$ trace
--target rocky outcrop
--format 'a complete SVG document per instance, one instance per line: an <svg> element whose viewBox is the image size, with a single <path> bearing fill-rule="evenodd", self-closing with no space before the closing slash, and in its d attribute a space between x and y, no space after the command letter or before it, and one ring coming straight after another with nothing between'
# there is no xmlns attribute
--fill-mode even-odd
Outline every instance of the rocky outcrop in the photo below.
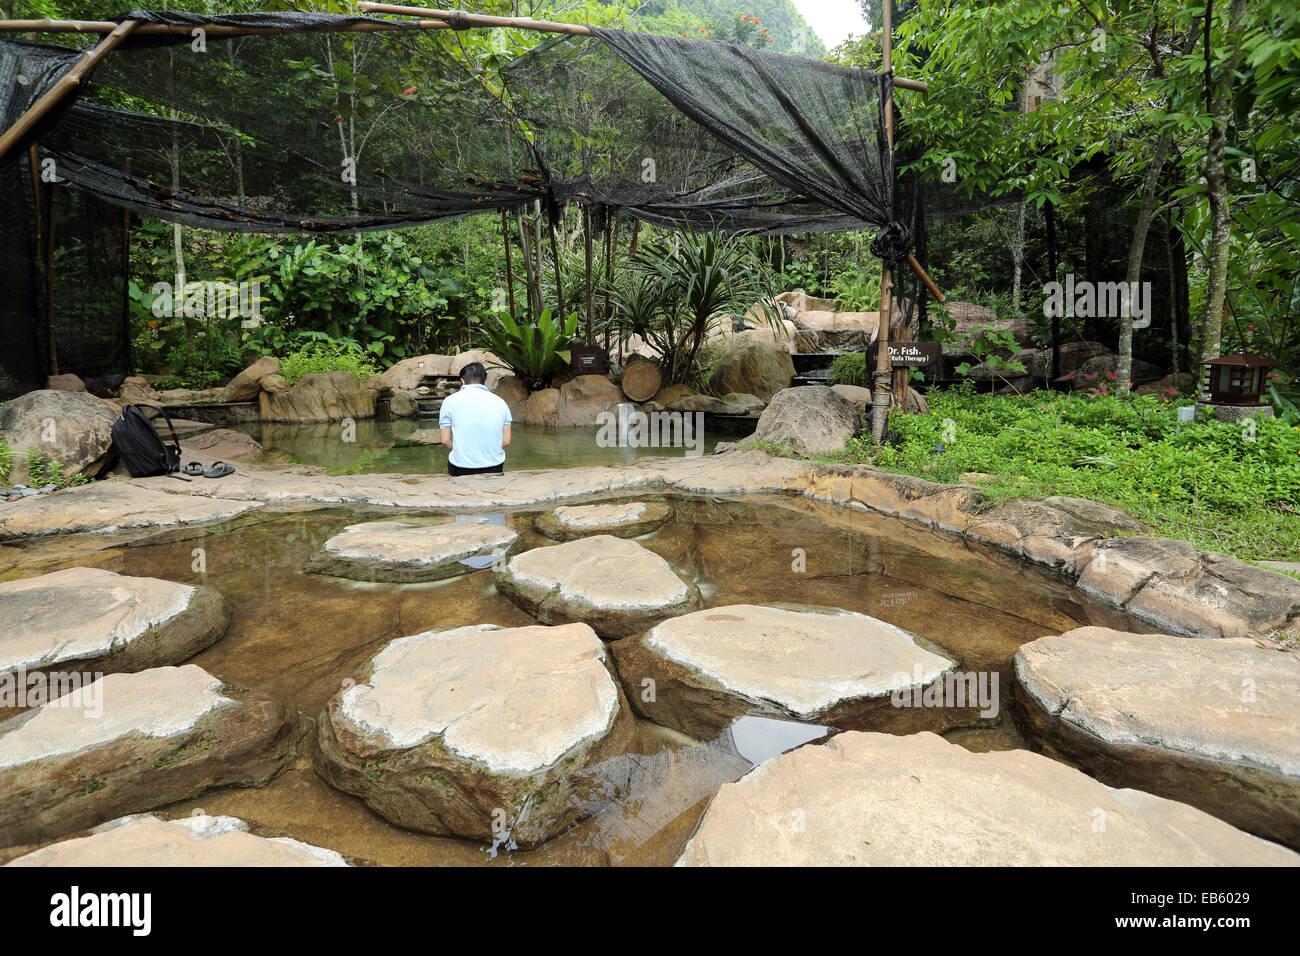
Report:
<svg viewBox="0 0 1300 956"><path fill-rule="evenodd" d="M224 683L193 664L158 668L131 674L112 674L0 724L0 842L9 846L40 842L75 833L127 813L143 811L198 795L215 786L260 786L281 771L293 757L299 735L296 717L263 694Z"/></svg>
<svg viewBox="0 0 1300 956"><path fill-rule="evenodd" d="M475 349L451 355L427 354L401 360L386 370L380 377L383 388L413 392L429 377L458 377L461 370L473 361L485 365L487 376L486 386L490 389L495 389L501 379L510 374L493 353Z"/></svg>
<svg viewBox="0 0 1300 956"><path fill-rule="evenodd" d="M27 464L28 453L35 452L46 462L57 462L66 476L96 477L111 467L116 456L112 445L111 428L116 416L104 401L86 392L48 389L26 393L0 407L0 435L9 446L12 462L9 480L15 483L29 483L31 479Z"/></svg>
<svg viewBox="0 0 1300 956"><path fill-rule="evenodd" d="M261 392L261 416L263 420L292 422L337 421L349 418L358 419L374 417L375 393L349 372L338 370L332 372L303 375L289 390L277 393Z"/></svg>
<svg viewBox="0 0 1300 956"><path fill-rule="evenodd" d="M596 535L610 535L622 538L633 538L655 531L667 521L672 512L669 506L661 502L633 502L622 504L575 506L563 506L539 515L534 519L534 525L540 533L555 540L564 541Z"/></svg>
<svg viewBox="0 0 1300 956"><path fill-rule="evenodd" d="M503 558L519 541L515 530L482 518L429 525L418 525L395 521L371 522L349 526L340 533L326 540L321 550L314 554L304 569L308 572L375 582L410 583L435 581L471 572L484 563L470 560L477 558Z"/></svg>
<svg viewBox="0 0 1300 956"><path fill-rule="evenodd" d="M1015 655L1016 697L1026 716L1024 723L1036 749L1073 764L1111 786L1134 787L1191 804L1247 831L1300 849L1300 659L1292 653L1278 653L1246 638L1204 641L1166 635L1124 633L1100 627L1084 627L1022 645Z"/></svg>
<svg viewBox="0 0 1300 956"><path fill-rule="evenodd" d="M52 390L59 390L75 392L82 392L87 391L85 383L76 375L71 373L48 376L45 389Z"/></svg>
<svg viewBox="0 0 1300 956"><path fill-rule="evenodd" d="M696 390L687 385L679 383L662 387L652 400L665 408L678 400L699 394Z"/></svg>
<svg viewBox="0 0 1300 956"><path fill-rule="evenodd" d="M229 461L254 458L262 452L262 445L248 434L224 428L216 428L181 440L183 461L188 462L193 456L211 461L220 460Z"/></svg>
<svg viewBox="0 0 1300 956"><path fill-rule="evenodd" d="M1088 500L1063 496L1055 496L1044 499L1012 499L998 508L973 515L965 530L967 537L993 544L1020 557L1077 574L1091 558L1093 546L1116 533L1134 533L1146 530L1144 526L1124 510Z"/></svg>
<svg viewBox="0 0 1300 956"><path fill-rule="evenodd" d="M593 426L599 424L601 413L612 412L616 406L627 401L620 388L603 375L580 375L562 385L559 389L556 426Z"/></svg>
<svg viewBox="0 0 1300 956"><path fill-rule="evenodd" d="M30 498L8 504L0 512L0 541L49 535L94 532L102 533L223 521L262 507L259 501L237 501L169 493L126 482L102 481L94 484Z"/></svg>
<svg viewBox="0 0 1300 956"><path fill-rule="evenodd" d="M788 387L795 374L794 364L787 349L778 346L755 341L739 341L722 352L715 364L709 378L709 390L717 395L731 392L753 394L768 403L777 392Z"/></svg>
<svg viewBox="0 0 1300 956"><path fill-rule="evenodd" d="M776 394L761 415L752 438L785 446L801 457L810 457L843 451L845 439L855 434L862 424L856 407L847 399L827 386L803 386L787 389Z"/></svg>
<svg viewBox="0 0 1300 956"><path fill-rule="evenodd" d="M199 814L168 821L153 815L133 815L114 820L93 829L87 836L60 841L19 857L4 865L13 867L340 867L349 865L339 853L286 837L267 838L250 833L246 822L234 817Z"/></svg>
<svg viewBox="0 0 1300 956"><path fill-rule="evenodd" d="M1097 543L1086 566L1081 566L1078 587L1087 594L1177 634L1204 637L1266 637L1300 630L1300 580L1250 565L1234 557L1200 550L1188 542L1166 538L1124 537Z"/></svg>
<svg viewBox="0 0 1300 956"><path fill-rule="evenodd" d="M509 407L513 408L526 400L529 394L529 390L522 380L513 375L504 375L493 389L494 393L504 400Z"/></svg>
<svg viewBox="0 0 1300 956"><path fill-rule="evenodd" d="M1287 866L1300 865L1300 855L1243 832L1195 808L1137 790L1115 790L1060 762L1023 750L974 753L929 732L907 735L847 732L822 745L809 744L764 763L737 782L720 787L677 865L788 866Z"/></svg>
<svg viewBox="0 0 1300 956"><path fill-rule="evenodd" d="M262 381L273 376L282 379L280 363L273 357L264 356L258 359L242 371L226 386L225 401L235 402L256 400L263 389Z"/></svg>
<svg viewBox="0 0 1300 956"><path fill-rule="evenodd" d="M884 730L901 733L920 728L943 729L961 720L977 723L975 698L959 707L911 707L912 696L945 679L957 666L952 656L914 634L869 616L831 608L784 605L732 605L697 611L668 620L643 633L610 645L628 698L643 717L700 739L712 739L739 716L758 715L845 728Z"/></svg>
<svg viewBox="0 0 1300 956"><path fill-rule="evenodd" d="M580 621L588 624L604 638L613 639L635 633L671 616L695 609L701 600L698 587L682 580L665 560L637 543L607 535L597 535L550 547L536 549L513 556L495 576L497 590L544 623L559 624Z"/></svg>
<svg viewBox="0 0 1300 956"><path fill-rule="evenodd" d="M591 811L584 770L625 753L635 734L634 723L608 668L605 647L585 624L501 628L490 624L427 632L393 641L368 663L358 682L332 697L320 718L317 773L330 784L365 801L376 812L400 826L426 833L446 834L499 843L537 844L557 834Z"/></svg>
<svg viewBox="0 0 1300 956"><path fill-rule="evenodd" d="M194 587L153 578L123 576L104 569L76 567L0 584L0 681L7 675L56 672L89 674L139 671L152 667L181 663L224 636L232 613L220 593L208 587ZM5 701L0 700L0 715L4 714Z"/></svg>

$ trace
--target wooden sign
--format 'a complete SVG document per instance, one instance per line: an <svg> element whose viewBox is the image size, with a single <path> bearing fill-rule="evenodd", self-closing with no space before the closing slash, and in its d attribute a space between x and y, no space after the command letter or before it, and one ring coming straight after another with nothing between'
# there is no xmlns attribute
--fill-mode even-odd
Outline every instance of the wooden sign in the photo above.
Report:
<svg viewBox="0 0 1300 956"><path fill-rule="evenodd" d="M906 342L894 343L890 342L889 346L891 366L926 366L938 363L942 353L942 345L937 342Z"/></svg>
<svg viewBox="0 0 1300 956"><path fill-rule="evenodd" d="M570 370L575 375L598 374L602 375L609 372L610 365L607 351L598 345L582 343L576 343L570 346Z"/></svg>

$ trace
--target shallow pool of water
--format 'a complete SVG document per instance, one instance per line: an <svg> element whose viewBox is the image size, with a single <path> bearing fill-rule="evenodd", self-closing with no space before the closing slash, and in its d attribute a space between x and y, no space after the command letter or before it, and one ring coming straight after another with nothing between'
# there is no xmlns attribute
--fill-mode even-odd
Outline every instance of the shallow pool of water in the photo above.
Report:
<svg viewBox="0 0 1300 956"><path fill-rule="evenodd" d="M422 428L437 433L437 421L367 419L355 422L350 440L345 440L343 423L250 423L233 427L259 441L264 449L260 461L318 465L338 473L392 473L425 474L446 473L448 450L442 446L411 441L411 435ZM706 430L694 447L603 447L598 441L598 428L553 428L520 424L512 427L512 442L507 451L507 471L627 464L643 456L678 457L689 454L711 454L719 441L736 440L737 436Z"/></svg>
<svg viewBox="0 0 1300 956"><path fill-rule="evenodd" d="M1008 712L1012 656L1021 643L1091 622L1140 631L1151 629L1085 599L1060 576L882 516L776 497L743 501L674 497L672 518L659 531L638 540L700 586L707 606L777 601L832 606L869 614L917 633L953 653L965 669L998 673L998 715L945 734L972 750L1001 749L1023 745ZM364 515L356 510L329 510L247 516L227 525L167 532L164 540L102 540L101 550L78 554L89 537L34 542L21 550L21 568L8 567L3 578L80 565L215 587L227 596L235 612L227 636L191 660L224 680L240 682L290 702L301 714L315 721L327 700L390 640L426 630L484 623L518 627L536 622L494 590L490 569L423 585L367 584L302 572L306 560L322 542ZM638 744L617 769L633 786L590 818L535 850L521 851L404 831L319 779L312 770L315 734L310 734L295 765L263 788L219 790L160 811L170 817L202 811L239 816L267 835L287 835L364 860L393 865L669 864L678 856L712 793L762 761L806 741L824 740L835 729L753 717L739 719L714 741L699 742L640 720ZM532 530L532 512L502 515L534 548L554 544ZM195 572L195 548L203 548L206 572Z"/></svg>

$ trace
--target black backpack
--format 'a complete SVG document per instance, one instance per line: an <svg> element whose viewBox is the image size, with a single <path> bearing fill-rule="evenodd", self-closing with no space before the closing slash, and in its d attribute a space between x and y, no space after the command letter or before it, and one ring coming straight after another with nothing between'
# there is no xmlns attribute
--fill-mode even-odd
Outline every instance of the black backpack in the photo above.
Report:
<svg viewBox="0 0 1300 956"><path fill-rule="evenodd" d="M164 475L179 471L181 452L177 436L171 421L165 410L157 406L147 405L127 405L111 427L112 440L121 460L125 465L132 477L142 477ZM166 444L155 430L152 419L144 412L147 407L153 409L165 419L169 428L172 440L171 444Z"/></svg>

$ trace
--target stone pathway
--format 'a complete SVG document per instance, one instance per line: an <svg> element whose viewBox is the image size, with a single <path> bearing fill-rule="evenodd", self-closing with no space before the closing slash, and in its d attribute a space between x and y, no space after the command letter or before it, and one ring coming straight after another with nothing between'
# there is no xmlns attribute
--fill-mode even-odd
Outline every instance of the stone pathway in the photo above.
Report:
<svg viewBox="0 0 1300 956"><path fill-rule="evenodd" d="M673 511L669 506L661 502L633 502L621 504L574 506L562 506L537 516L534 523L537 530L544 535L555 540L566 541L582 537L605 534L625 538L633 538L655 531L667 521Z"/></svg>
<svg viewBox="0 0 1300 956"><path fill-rule="evenodd" d="M310 572L367 581L407 583L436 581L471 572L484 562L471 562L476 558L503 558L519 541L518 535L513 529L484 518L429 525L413 524L396 521L382 521L351 525L325 542L322 549L312 557L306 568Z"/></svg>

